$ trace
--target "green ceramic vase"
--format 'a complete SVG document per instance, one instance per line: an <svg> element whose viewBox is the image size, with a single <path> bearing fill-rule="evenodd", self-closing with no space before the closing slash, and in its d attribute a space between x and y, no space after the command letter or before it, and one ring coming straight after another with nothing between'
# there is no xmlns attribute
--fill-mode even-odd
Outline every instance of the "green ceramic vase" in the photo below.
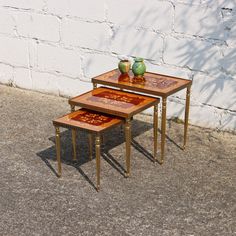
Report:
<svg viewBox="0 0 236 236"><path fill-rule="evenodd" d="M146 71L146 67L143 61L143 58L138 58L138 57L134 59L135 61L132 67L132 71L135 77L143 77L143 76Z"/></svg>
<svg viewBox="0 0 236 236"><path fill-rule="evenodd" d="M118 65L118 67L121 73L124 74L129 72L131 65L131 64L129 60L121 60Z"/></svg>

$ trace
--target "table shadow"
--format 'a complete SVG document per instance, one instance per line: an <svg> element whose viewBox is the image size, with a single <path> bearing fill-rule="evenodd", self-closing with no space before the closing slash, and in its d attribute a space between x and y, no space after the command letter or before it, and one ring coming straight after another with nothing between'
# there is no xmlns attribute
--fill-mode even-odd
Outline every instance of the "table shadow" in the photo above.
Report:
<svg viewBox="0 0 236 236"><path fill-rule="evenodd" d="M61 160L62 164L66 164L74 167L84 178L92 187L96 189L95 185L88 176L80 167L90 161L89 156L88 133L82 130L78 130L77 135L77 161L72 161L72 149L71 130L66 130L61 128L61 134L60 132L61 142ZM113 129L104 132L104 136L105 142L101 149L101 157L113 168L117 171L123 176L125 176L125 171L124 164L119 162L109 151L117 146L122 144L125 145L124 141L125 141L123 126L118 126ZM135 141L133 139L134 138L153 128L153 124L133 119L132 123L132 146L139 151L141 150L148 159L153 161L152 159L152 155L147 151L139 144ZM55 135L48 139L54 144L52 146L46 149L36 153L51 171L58 177L59 177L57 172L50 163L50 161L56 161ZM94 151L93 152L93 158L95 158ZM62 167L62 176L63 174L63 165Z"/></svg>

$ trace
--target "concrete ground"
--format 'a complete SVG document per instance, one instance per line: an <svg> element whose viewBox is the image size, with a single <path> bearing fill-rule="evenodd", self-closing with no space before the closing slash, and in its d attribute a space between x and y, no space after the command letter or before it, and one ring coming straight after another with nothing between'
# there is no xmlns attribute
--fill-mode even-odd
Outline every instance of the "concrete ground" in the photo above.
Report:
<svg viewBox="0 0 236 236"><path fill-rule="evenodd" d="M123 175L124 157L124 140L118 127L105 135L105 147L102 160L101 185L101 190L98 194L94 189L95 177L95 159L89 161L86 133L80 132L78 138L79 150L77 163L71 162L71 145L70 132L64 129L62 133L62 141L63 175L61 179L56 178L55 143L54 129L51 120L69 111L67 99L8 87L0 86L0 220L0 235L149 235L215 235L236 235L236 136L229 133L189 126L189 143L186 151L182 151L178 145L182 143L183 125L168 121L168 139L166 147L166 161L162 166L152 163L150 155L152 151L152 125L150 116L138 115L132 123L134 139L132 149L132 171L130 179L125 179Z"/></svg>

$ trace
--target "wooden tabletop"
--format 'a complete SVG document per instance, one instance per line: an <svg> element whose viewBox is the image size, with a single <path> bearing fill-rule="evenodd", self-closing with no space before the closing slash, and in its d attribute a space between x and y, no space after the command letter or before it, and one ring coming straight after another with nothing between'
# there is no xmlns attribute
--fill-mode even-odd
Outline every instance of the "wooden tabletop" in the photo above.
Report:
<svg viewBox="0 0 236 236"><path fill-rule="evenodd" d="M60 126L68 128L73 127L71 128L76 128L83 129L94 132L101 132L121 123L124 121L122 118L117 117L105 114L98 112L85 109L80 109L76 111L63 116L52 121L55 126Z"/></svg>
<svg viewBox="0 0 236 236"><path fill-rule="evenodd" d="M159 103L159 99L151 97L122 91L114 89L100 87L100 88L95 89L88 92L79 96L73 98L69 100L69 104L72 105L78 106L92 110L118 116L120 117L129 118L138 113L158 103Z"/></svg>
<svg viewBox="0 0 236 236"><path fill-rule="evenodd" d="M163 97L166 97L192 84L192 81L175 77L164 75L148 72L144 73L144 81L142 81L135 79L131 71L127 74L121 74L117 68L113 70L108 72L93 78L92 77L92 82L94 83L106 85L125 89L137 91Z"/></svg>

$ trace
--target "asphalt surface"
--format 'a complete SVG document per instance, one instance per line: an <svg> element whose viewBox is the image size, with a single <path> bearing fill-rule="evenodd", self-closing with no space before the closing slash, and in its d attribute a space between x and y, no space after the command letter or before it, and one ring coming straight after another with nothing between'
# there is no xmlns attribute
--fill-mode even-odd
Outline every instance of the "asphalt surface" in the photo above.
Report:
<svg viewBox="0 0 236 236"><path fill-rule="evenodd" d="M133 138L131 168L131 177L127 179L123 177L124 159L124 139L119 127L105 134L105 143L101 163L101 190L98 194L93 187L96 182L95 159L89 162L87 135L81 131L78 136L78 163L73 163L71 152L71 132L63 128L62 137L62 178L58 179L56 175L56 161L54 128L51 120L70 111L67 99L4 86L0 86L0 235L113 235L203 235L224 235L228 236L236 235L236 135L231 133L219 132L213 130L190 126L188 148L184 151L180 148L183 138L183 125L168 120L168 134L165 163L161 166L151 161L151 153L153 148L152 125L152 116L137 115L132 123L132 132Z"/></svg>

